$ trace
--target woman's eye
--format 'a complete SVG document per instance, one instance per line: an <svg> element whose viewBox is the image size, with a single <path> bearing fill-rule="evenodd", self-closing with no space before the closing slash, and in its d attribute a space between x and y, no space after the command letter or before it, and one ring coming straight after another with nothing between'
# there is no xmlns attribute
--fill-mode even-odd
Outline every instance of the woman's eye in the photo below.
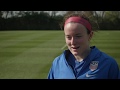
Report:
<svg viewBox="0 0 120 90"><path fill-rule="evenodd" d="M67 37L69 39L72 37Z"/></svg>
<svg viewBox="0 0 120 90"><path fill-rule="evenodd" d="M80 36L75 36L78 37L82 37Z"/></svg>

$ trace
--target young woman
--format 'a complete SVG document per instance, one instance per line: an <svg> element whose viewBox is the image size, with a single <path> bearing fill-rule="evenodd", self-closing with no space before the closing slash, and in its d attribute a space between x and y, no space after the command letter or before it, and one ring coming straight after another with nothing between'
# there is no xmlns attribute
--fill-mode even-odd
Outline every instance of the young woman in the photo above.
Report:
<svg viewBox="0 0 120 90"><path fill-rule="evenodd" d="M68 50L65 50L62 54L55 58L53 62L48 75L48 79L119 79L120 75L119 72L119 68L117 62L110 56L101 51L95 46L90 46L90 40L92 39L93 35L94 31L93 33L92 27L88 19L82 16L76 15L74 15L74 14L65 19L64 28L65 40L68 47Z"/></svg>

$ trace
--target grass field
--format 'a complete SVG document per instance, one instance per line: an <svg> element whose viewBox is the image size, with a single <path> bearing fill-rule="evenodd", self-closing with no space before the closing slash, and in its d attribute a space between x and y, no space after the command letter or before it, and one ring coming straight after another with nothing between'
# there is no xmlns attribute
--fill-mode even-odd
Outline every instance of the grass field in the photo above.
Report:
<svg viewBox="0 0 120 90"><path fill-rule="evenodd" d="M55 57L62 53L65 48L66 50L65 44L64 35L63 31L0 31L0 79L46 79L47 77L48 72L53 61ZM96 32L92 40L91 41L91 45L95 45L96 46L101 50L105 52L115 58L119 65L120 68L120 31L98 31L100 32Z"/></svg>

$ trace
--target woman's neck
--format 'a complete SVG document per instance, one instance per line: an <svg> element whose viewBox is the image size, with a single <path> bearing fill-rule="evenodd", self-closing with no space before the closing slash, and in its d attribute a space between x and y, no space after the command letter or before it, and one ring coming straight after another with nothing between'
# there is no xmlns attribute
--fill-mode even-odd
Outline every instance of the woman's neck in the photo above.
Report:
<svg viewBox="0 0 120 90"><path fill-rule="evenodd" d="M91 48L86 49L83 53L82 53L79 55L74 55L74 56L78 62L80 62L84 60L89 54L91 50Z"/></svg>

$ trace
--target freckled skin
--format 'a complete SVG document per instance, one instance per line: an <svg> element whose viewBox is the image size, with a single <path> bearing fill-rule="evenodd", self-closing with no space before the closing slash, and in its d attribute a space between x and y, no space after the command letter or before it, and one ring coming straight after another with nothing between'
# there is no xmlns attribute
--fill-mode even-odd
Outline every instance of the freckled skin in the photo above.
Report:
<svg viewBox="0 0 120 90"><path fill-rule="evenodd" d="M92 30L90 34L87 34L87 29L82 24L76 23L69 23L67 24L66 24L64 28L65 40L68 47L68 48L74 56L78 56L82 58L83 59L87 56L90 50L89 42L91 39L93 35L93 34Z"/></svg>

